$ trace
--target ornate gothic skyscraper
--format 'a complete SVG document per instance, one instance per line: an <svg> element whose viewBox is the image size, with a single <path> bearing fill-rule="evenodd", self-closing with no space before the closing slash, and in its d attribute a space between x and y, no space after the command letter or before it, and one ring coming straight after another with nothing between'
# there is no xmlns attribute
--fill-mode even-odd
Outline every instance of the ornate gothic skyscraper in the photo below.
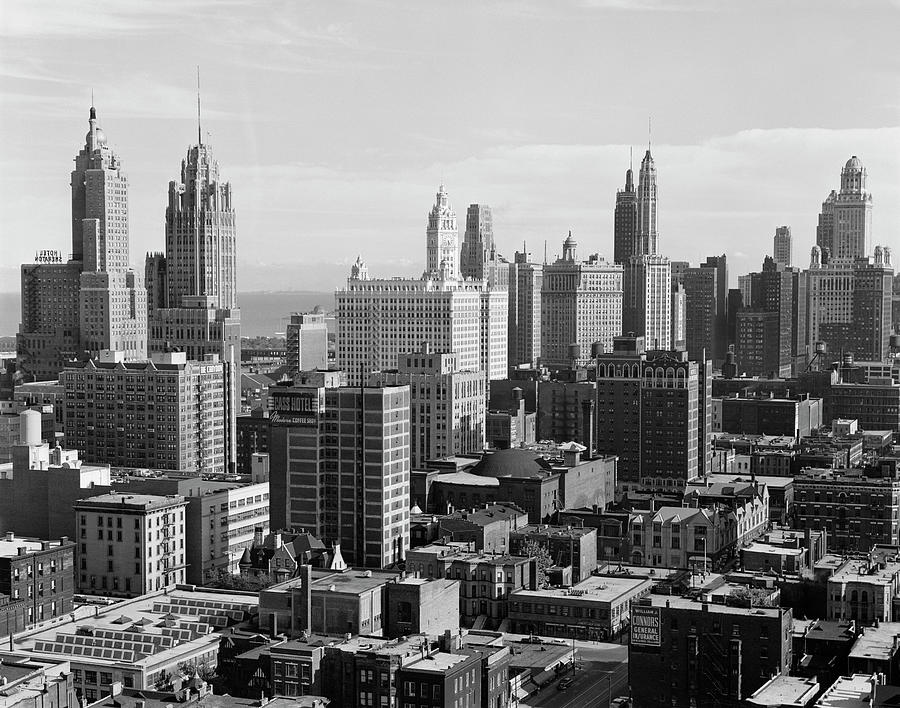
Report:
<svg viewBox="0 0 900 708"><path fill-rule="evenodd" d="M657 210L657 178L655 164L648 146L640 167L637 195L638 217L638 238L640 254L645 255L656 255L658 251Z"/></svg>
<svg viewBox="0 0 900 708"><path fill-rule="evenodd" d="M182 161L180 182L169 182L169 200L166 215L167 301L170 306L177 307L183 304L185 298L205 297L212 306L223 309L236 308L235 217L230 183L220 181L218 165L212 154L210 146L200 143L189 148L186 158Z"/></svg>
<svg viewBox="0 0 900 708"><path fill-rule="evenodd" d="M459 238L456 214L450 205L444 186L440 185L434 205L429 215L426 234L427 242L427 249L426 272L435 275L441 274L448 279L454 279L459 277Z"/></svg>
<svg viewBox="0 0 900 708"><path fill-rule="evenodd" d="M236 302L236 223L230 183L220 181L218 164L209 145L199 142L190 147L181 165L181 181L170 181L166 214L166 254L148 254L146 262L147 275L154 288L153 301L163 306L150 313L149 345L152 352L184 351L190 360L200 360L213 353L226 363L226 469L233 469L236 461L236 415L239 410L240 312Z"/></svg>

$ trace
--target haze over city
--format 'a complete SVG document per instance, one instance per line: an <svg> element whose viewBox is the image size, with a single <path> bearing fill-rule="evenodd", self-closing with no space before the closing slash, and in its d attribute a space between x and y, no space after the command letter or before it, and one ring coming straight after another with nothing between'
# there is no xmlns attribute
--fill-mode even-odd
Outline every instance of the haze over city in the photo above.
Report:
<svg viewBox="0 0 900 708"><path fill-rule="evenodd" d="M161 250L167 186L196 133L196 66L201 72L203 131L234 190L239 230L238 283L241 290L278 289L330 290L340 285L357 253L367 259L374 275L421 274L424 220L440 182L459 213L472 201L492 205L498 250L508 257L524 243L540 259L546 239L551 261L571 228L584 252L612 256L612 209L634 146L635 168L648 140L648 117L659 176L660 252L694 262L711 253L728 252L732 275L759 267L777 225L792 226L796 264L807 263L820 202L837 186L840 167L851 153L864 160L875 201L874 242L897 245L900 216L900 60L894 48L900 8L896 2L717 3L640 1L409 3L269 3L192 1L151 3L61 2L5 3L0 12L0 119L5 138L0 147L0 191L10 206L0 228L2 291L18 291L18 264L31 261L37 248L69 250L71 156L82 141L92 94L102 124L130 179L131 262L140 268L145 251Z"/></svg>

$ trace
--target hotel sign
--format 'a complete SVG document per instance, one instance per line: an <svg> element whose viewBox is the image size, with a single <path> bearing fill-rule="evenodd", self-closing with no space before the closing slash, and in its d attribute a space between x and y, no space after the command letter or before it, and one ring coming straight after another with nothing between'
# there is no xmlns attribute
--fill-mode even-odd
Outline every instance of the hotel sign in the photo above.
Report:
<svg viewBox="0 0 900 708"><path fill-rule="evenodd" d="M631 644L639 646L660 647L660 608L643 605L632 605L631 610Z"/></svg>
<svg viewBox="0 0 900 708"><path fill-rule="evenodd" d="M57 250L41 250L35 252L35 263L62 263L62 254Z"/></svg>
<svg viewBox="0 0 900 708"><path fill-rule="evenodd" d="M319 419L319 413L321 405L319 389L284 389L280 390L276 388L269 391L272 401L272 411L269 418L273 424L285 426L317 427Z"/></svg>

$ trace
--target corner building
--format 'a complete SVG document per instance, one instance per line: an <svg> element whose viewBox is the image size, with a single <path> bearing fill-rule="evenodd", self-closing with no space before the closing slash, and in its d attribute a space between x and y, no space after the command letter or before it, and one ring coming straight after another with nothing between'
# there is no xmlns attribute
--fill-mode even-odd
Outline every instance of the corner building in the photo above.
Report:
<svg viewBox="0 0 900 708"><path fill-rule="evenodd" d="M78 520L78 587L81 592L122 597L134 597L183 583L185 579L185 499L177 495L165 496L110 493L76 502L73 508Z"/></svg>

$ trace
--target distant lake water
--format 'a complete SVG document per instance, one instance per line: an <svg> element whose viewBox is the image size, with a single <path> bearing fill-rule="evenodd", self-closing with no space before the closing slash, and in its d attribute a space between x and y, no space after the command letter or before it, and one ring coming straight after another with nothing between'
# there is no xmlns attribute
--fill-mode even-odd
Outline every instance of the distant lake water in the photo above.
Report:
<svg viewBox="0 0 900 708"><path fill-rule="evenodd" d="M311 310L318 304L327 312L334 309L334 292L296 291L284 291L262 292L239 292L238 301L242 316L242 335L251 337L262 336L271 336L278 332L284 332L286 323L291 312L303 312ZM18 329L20 314L20 302L19 293L0 293L0 336L14 336Z"/></svg>

